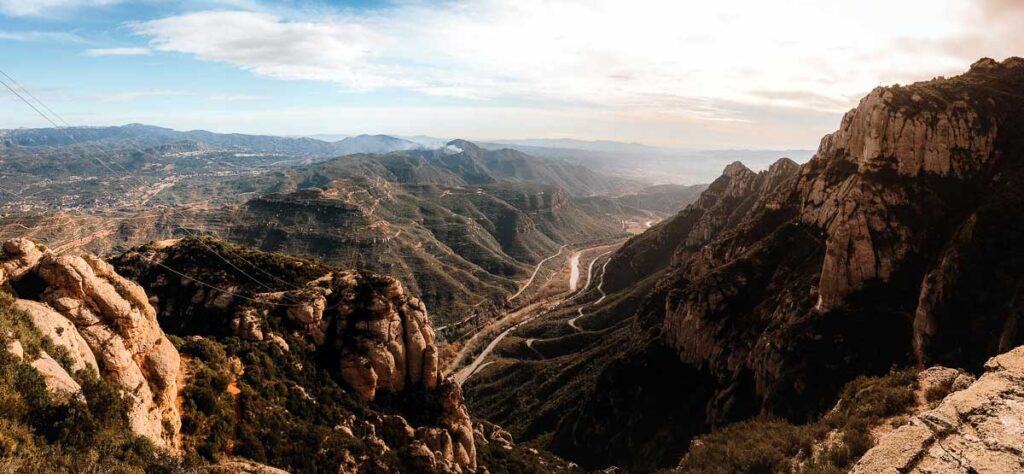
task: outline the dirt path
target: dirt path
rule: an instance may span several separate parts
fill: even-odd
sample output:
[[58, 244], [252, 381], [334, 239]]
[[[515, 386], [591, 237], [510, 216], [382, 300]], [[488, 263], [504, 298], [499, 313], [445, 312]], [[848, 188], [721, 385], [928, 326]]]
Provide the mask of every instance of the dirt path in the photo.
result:
[[533, 282], [536, 276], [543, 265], [545, 263], [550, 260], [559, 256], [565, 249], [567, 245], [562, 245], [557, 253], [546, 258], [540, 261], [535, 268], [533, 272], [529, 278], [515, 294], [508, 298], [508, 301], [511, 301], [523, 293]]
[[537, 341], [539, 339], [534, 338], [530, 338], [526, 340], [526, 346], [535, 353], [542, 358], [546, 357], [539, 351], [535, 348], [533, 347], [533, 343]]

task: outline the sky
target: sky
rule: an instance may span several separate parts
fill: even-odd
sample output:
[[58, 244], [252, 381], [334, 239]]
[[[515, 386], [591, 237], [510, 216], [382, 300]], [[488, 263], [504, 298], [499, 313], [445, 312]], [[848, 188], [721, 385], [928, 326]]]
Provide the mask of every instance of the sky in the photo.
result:
[[[704, 149], [816, 148], [822, 136], [836, 129], [843, 113], [874, 87], [961, 73], [980, 57], [1003, 58], [1024, 53], [1024, 0], [742, 0], [698, 1], [604, 0], [291, 1], [231, 0], [0, 0], [0, 67], [72, 125], [153, 124], [177, 129], [285, 135], [377, 133], [475, 139], [565, 138], [635, 142], [671, 148]], [[0, 128], [41, 127], [48, 123], [0, 88]]]

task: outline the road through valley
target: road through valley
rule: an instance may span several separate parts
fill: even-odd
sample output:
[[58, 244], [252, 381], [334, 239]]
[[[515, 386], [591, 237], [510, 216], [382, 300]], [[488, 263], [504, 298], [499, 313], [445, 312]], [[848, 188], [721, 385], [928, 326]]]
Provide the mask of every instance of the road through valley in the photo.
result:
[[[584, 248], [574, 252], [568, 260], [569, 272], [567, 290], [550, 296], [543, 296], [536, 301], [531, 302], [512, 310], [477, 332], [459, 351], [450, 367], [457, 383], [462, 384], [485, 365], [485, 361], [502, 340], [519, 327], [534, 320], [586, 290], [590, 286], [595, 261], [614, 250], [609, 250], [597, 256], [589, 264], [583, 288], [579, 288], [581, 274], [580, 261], [584, 253], [620, 245], [625, 241], [619, 241], [612, 244], [605, 244]], [[534, 270], [530, 278], [510, 300], [522, 294], [534, 281], [543, 264], [562, 254], [565, 246], [558, 253], [541, 261]], [[471, 354], [489, 337], [497, 331], [497, 335], [474, 357]], [[474, 358], [469, 363], [465, 363], [470, 357]]]

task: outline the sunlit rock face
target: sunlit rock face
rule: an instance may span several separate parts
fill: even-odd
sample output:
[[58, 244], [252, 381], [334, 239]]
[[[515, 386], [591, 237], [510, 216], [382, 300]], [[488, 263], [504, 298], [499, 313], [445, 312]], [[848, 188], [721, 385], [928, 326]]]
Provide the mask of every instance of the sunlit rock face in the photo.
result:
[[[13, 287], [19, 290], [15, 306], [26, 312], [39, 332], [64, 349], [71, 360], [70, 371], [91, 370], [123, 390], [131, 402], [128, 413], [130, 429], [163, 447], [174, 450], [179, 442], [180, 414], [175, 402], [178, 393], [177, 378], [180, 362], [178, 354], [157, 323], [155, 311], [142, 288], [117, 274], [109, 264], [92, 255], [75, 256], [55, 254], [23, 238], [5, 242], [1, 264]], [[42, 358], [31, 363], [43, 376], [51, 390], [73, 395], [81, 390], [68, 373], [46, 353]]]
[[867, 452], [853, 468], [852, 473], [902, 472], [911, 473], [946, 472], [955, 473], [978, 472], [1019, 472], [1024, 468], [1022, 427], [1024, 423], [1024, 346], [993, 358], [985, 364], [985, 372], [975, 383], [952, 384], [953, 392], [942, 400], [936, 408], [916, 415], [907, 424], [880, 438], [877, 445]]

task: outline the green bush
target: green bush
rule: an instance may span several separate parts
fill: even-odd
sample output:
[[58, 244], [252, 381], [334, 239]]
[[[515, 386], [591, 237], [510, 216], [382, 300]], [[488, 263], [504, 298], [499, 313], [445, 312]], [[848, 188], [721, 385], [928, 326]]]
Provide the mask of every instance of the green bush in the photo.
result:
[[[0, 472], [80, 472], [93, 470], [99, 465], [112, 472], [177, 472], [186, 467], [159, 451], [147, 440], [136, 435], [129, 429], [127, 413], [129, 406], [119, 389], [101, 379], [92, 370], [75, 373], [75, 379], [82, 387], [82, 395], [87, 402], [77, 398], [62, 402], [51, 397], [42, 378], [36, 370], [4, 350], [0, 350]], [[11, 297], [0, 292], [0, 338], [11, 334], [24, 345], [27, 359], [35, 358], [43, 349], [52, 354], [59, 354], [52, 342], [41, 336], [25, 318], [23, 313], [13, 308]]]
[[[800, 463], [805, 472], [822, 474], [844, 472], [875, 444], [870, 429], [887, 419], [905, 414], [915, 405], [914, 391], [917, 386], [917, 371], [910, 369], [892, 372], [882, 377], [859, 377], [845, 386], [836, 407], [816, 421], [803, 425], [795, 425], [783, 420], [761, 418], [732, 424], [701, 438], [693, 443], [690, 450], [679, 466], [679, 471], [699, 473], [770, 473], [791, 472], [794, 463]], [[811, 456], [815, 444], [820, 445], [821, 453], [817, 456]], [[839, 442], [824, 442], [828, 438]]]

